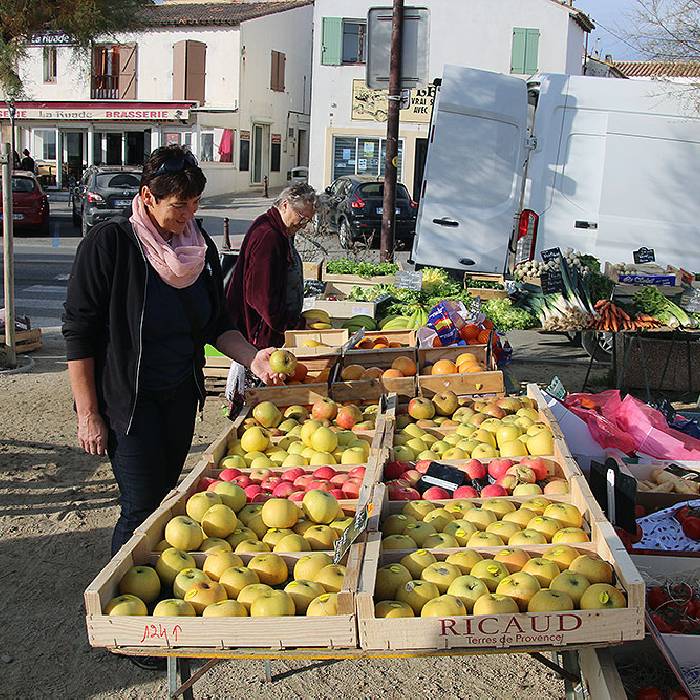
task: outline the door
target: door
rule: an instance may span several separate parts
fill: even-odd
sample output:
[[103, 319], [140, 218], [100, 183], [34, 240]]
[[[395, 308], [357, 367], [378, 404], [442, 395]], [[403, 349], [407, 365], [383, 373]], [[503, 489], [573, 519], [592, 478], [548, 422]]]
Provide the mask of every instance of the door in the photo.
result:
[[125, 165], [140, 165], [144, 163], [144, 149], [145, 141], [143, 132], [139, 131], [140, 132], [126, 132], [125, 136], [126, 140], [126, 150]]
[[309, 162], [309, 154], [308, 131], [303, 129], [298, 129], [298, 148], [297, 165], [302, 166], [308, 166]]
[[122, 132], [106, 132], [105, 136], [106, 140], [106, 157], [105, 164], [110, 165], [122, 165]]
[[429, 145], [413, 252], [415, 263], [425, 266], [440, 266], [459, 270], [502, 272], [505, 266], [508, 246], [520, 197], [526, 148], [528, 103], [526, 83], [521, 79], [489, 72], [446, 65], [435, 108], [432, 137]]
[[83, 149], [84, 139], [83, 132], [65, 132], [62, 134], [63, 138], [63, 161], [70, 180], [70, 186], [79, 181], [82, 175], [84, 158], [83, 157]]
[[259, 125], [257, 124], [253, 126], [253, 166], [251, 172], [251, 182], [254, 184], [262, 184], [264, 179], [269, 173], [269, 146], [270, 142], [269, 133], [269, 125]]
[[420, 202], [420, 191], [423, 180], [426, 160], [428, 151], [428, 139], [418, 138], [415, 143], [414, 171], [413, 192], [413, 201]]

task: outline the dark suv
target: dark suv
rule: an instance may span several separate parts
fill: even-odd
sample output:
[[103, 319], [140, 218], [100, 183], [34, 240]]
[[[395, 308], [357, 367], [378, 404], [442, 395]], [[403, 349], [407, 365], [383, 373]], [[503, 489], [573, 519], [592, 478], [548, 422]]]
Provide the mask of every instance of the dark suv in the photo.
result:
[[[384, 184], [381, 180], [357, 176], [339, 177], [320, 195], [316, 223], [319, 232], [334, 231], [338, 233], [341, 245], [345, 248], [351, 248], [354, 241], [363, 240], [373, 242], [380, 235], [383, 208]], [[412, 201], [406, 187], [397, 183], [395, 241], [409, 243], [415, 232], [418, 205]]]
[[96, 223], [117, 216], [130, 216], [132, 200], [138, 194], [142, 171], [142, 167], [132, 166], [91, 166], [84, 174], [80, 182], [72, 191], [71, 197], [73, 224], [81, 227], [83, 237]]

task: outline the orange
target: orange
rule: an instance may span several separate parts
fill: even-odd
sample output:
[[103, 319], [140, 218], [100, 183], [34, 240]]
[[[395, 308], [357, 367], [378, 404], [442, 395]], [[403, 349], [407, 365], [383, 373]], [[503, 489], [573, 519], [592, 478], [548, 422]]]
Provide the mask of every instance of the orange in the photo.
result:
[[397, 369], [393, 368], [391, 369], [387, 369], [383, 374], [383, 378], [397, 378], [405, 376]]
[[404, 356], [400, 356], [395, 359], [392, 364], [392, 369], [395, 369], [401, 372], [402, 376], [415, 376], [417, 369], [415, 362], [411, 358]]
[[364, 379], [377, 379], [383, 376], [383, 370], [377, 367], [372, 367], [365, 370], [361, 378]]
[[493, 322], [489, 319], [485, 319], [483, 323], [482, 324], [485, 329], [487, 329], [491, 330], [495, 328], [495, 326]]
[[392, 348], [398, 348], [403, 347], [401, 343], [400, 342], [392, 341], [390, 342], [389, 343], [389, 347]]
[[356, 364], [352, 364], [354, 365], [349, 365], [342, 370], [341, 374], [341, 378], [345, 381], [357, 380], [361, 378], [364, 374], [366, 368]]
[[479, 333], [478, 338], [481, 344], [484, 344], [489, 342], [491, 336], [490, 331], [486, 330], [484, 330]]
[[466, 341], [478, 337], [480, 330], [478, 326], [474, 324], [467, 324], [461, 329], [460, 334], [462, 338]]
[[432, 371], [432, 375], [439, 375], [454, 374], [458, 373], [457, 366], [452, 361], [445, 359], [438, 360], [433, 366]]
[[356, 346], [356, 348], [361, 349], [370, 349], [373, 347], [373, 343], [372, 339], [368, 338], [364, 338], [358, 342]]
[[477, 359], [474, 354], [468, 353], [462, 353], [456, 358], [455, 364], [458, 366], [465, 363], [478, 363]]
[[385, 343], [375, 343], [373, 347], [373, 349], [385, 349], [389, 347], [389, 345]]
[[378, 336], [377, 337], [372, 339], [376, 348], [377, 344], [381, 344], [385, 346], [388, 346], [389, 342], [386, 336]]
[[478, 339], [480, 338], [473, 338], [468, 341], [468, 345], [480, 345], [484, 344]]
[[433, 347], [442, 347], [442, 343], [440, 337], [436, 335], [433, 339]]
[[478, 364], [470, 363], [464, 363], [458, 366], [458, 373], [463, 374], [480, 372], [481, 368]]

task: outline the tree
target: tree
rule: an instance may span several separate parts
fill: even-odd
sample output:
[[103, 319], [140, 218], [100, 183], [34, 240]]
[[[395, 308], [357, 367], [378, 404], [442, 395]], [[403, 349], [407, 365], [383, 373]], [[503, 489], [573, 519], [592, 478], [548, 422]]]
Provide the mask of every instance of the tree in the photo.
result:
[[637, 0], [634, 12], [634, 29], [630, 39], [641, 52], [650, 59], [665, 61], [700, 61], [700, 0]]
[[78, 48], [86, 50], [97, 36], [138, 28], [140, 24], [140, 10], [153, 4], [152, 0], [0, 0], [0, 89], [8, 98], [16, 98], [22, 93], [22, 83], [16, 67], [24, 56], [26, 41], [35, 34], [47, 31], [61, 31], [73, 37]]

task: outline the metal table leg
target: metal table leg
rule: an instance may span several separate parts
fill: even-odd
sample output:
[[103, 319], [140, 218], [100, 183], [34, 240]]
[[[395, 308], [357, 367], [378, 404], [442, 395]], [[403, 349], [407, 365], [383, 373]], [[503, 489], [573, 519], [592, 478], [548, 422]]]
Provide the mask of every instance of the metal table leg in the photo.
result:
[[171, 656], [167, 656], [167, 666], [168, 696], [170, 698], [176, 698], [179, 688], [177, 672], [177, 657]]
[[181, 684], [185, 687], [182, 693], [183, 700], [194, 700], [192, 685], [187, 685], [191, 675], [190, 668], [190, 659], [186, 658], [179, 658], [180, 678]]

